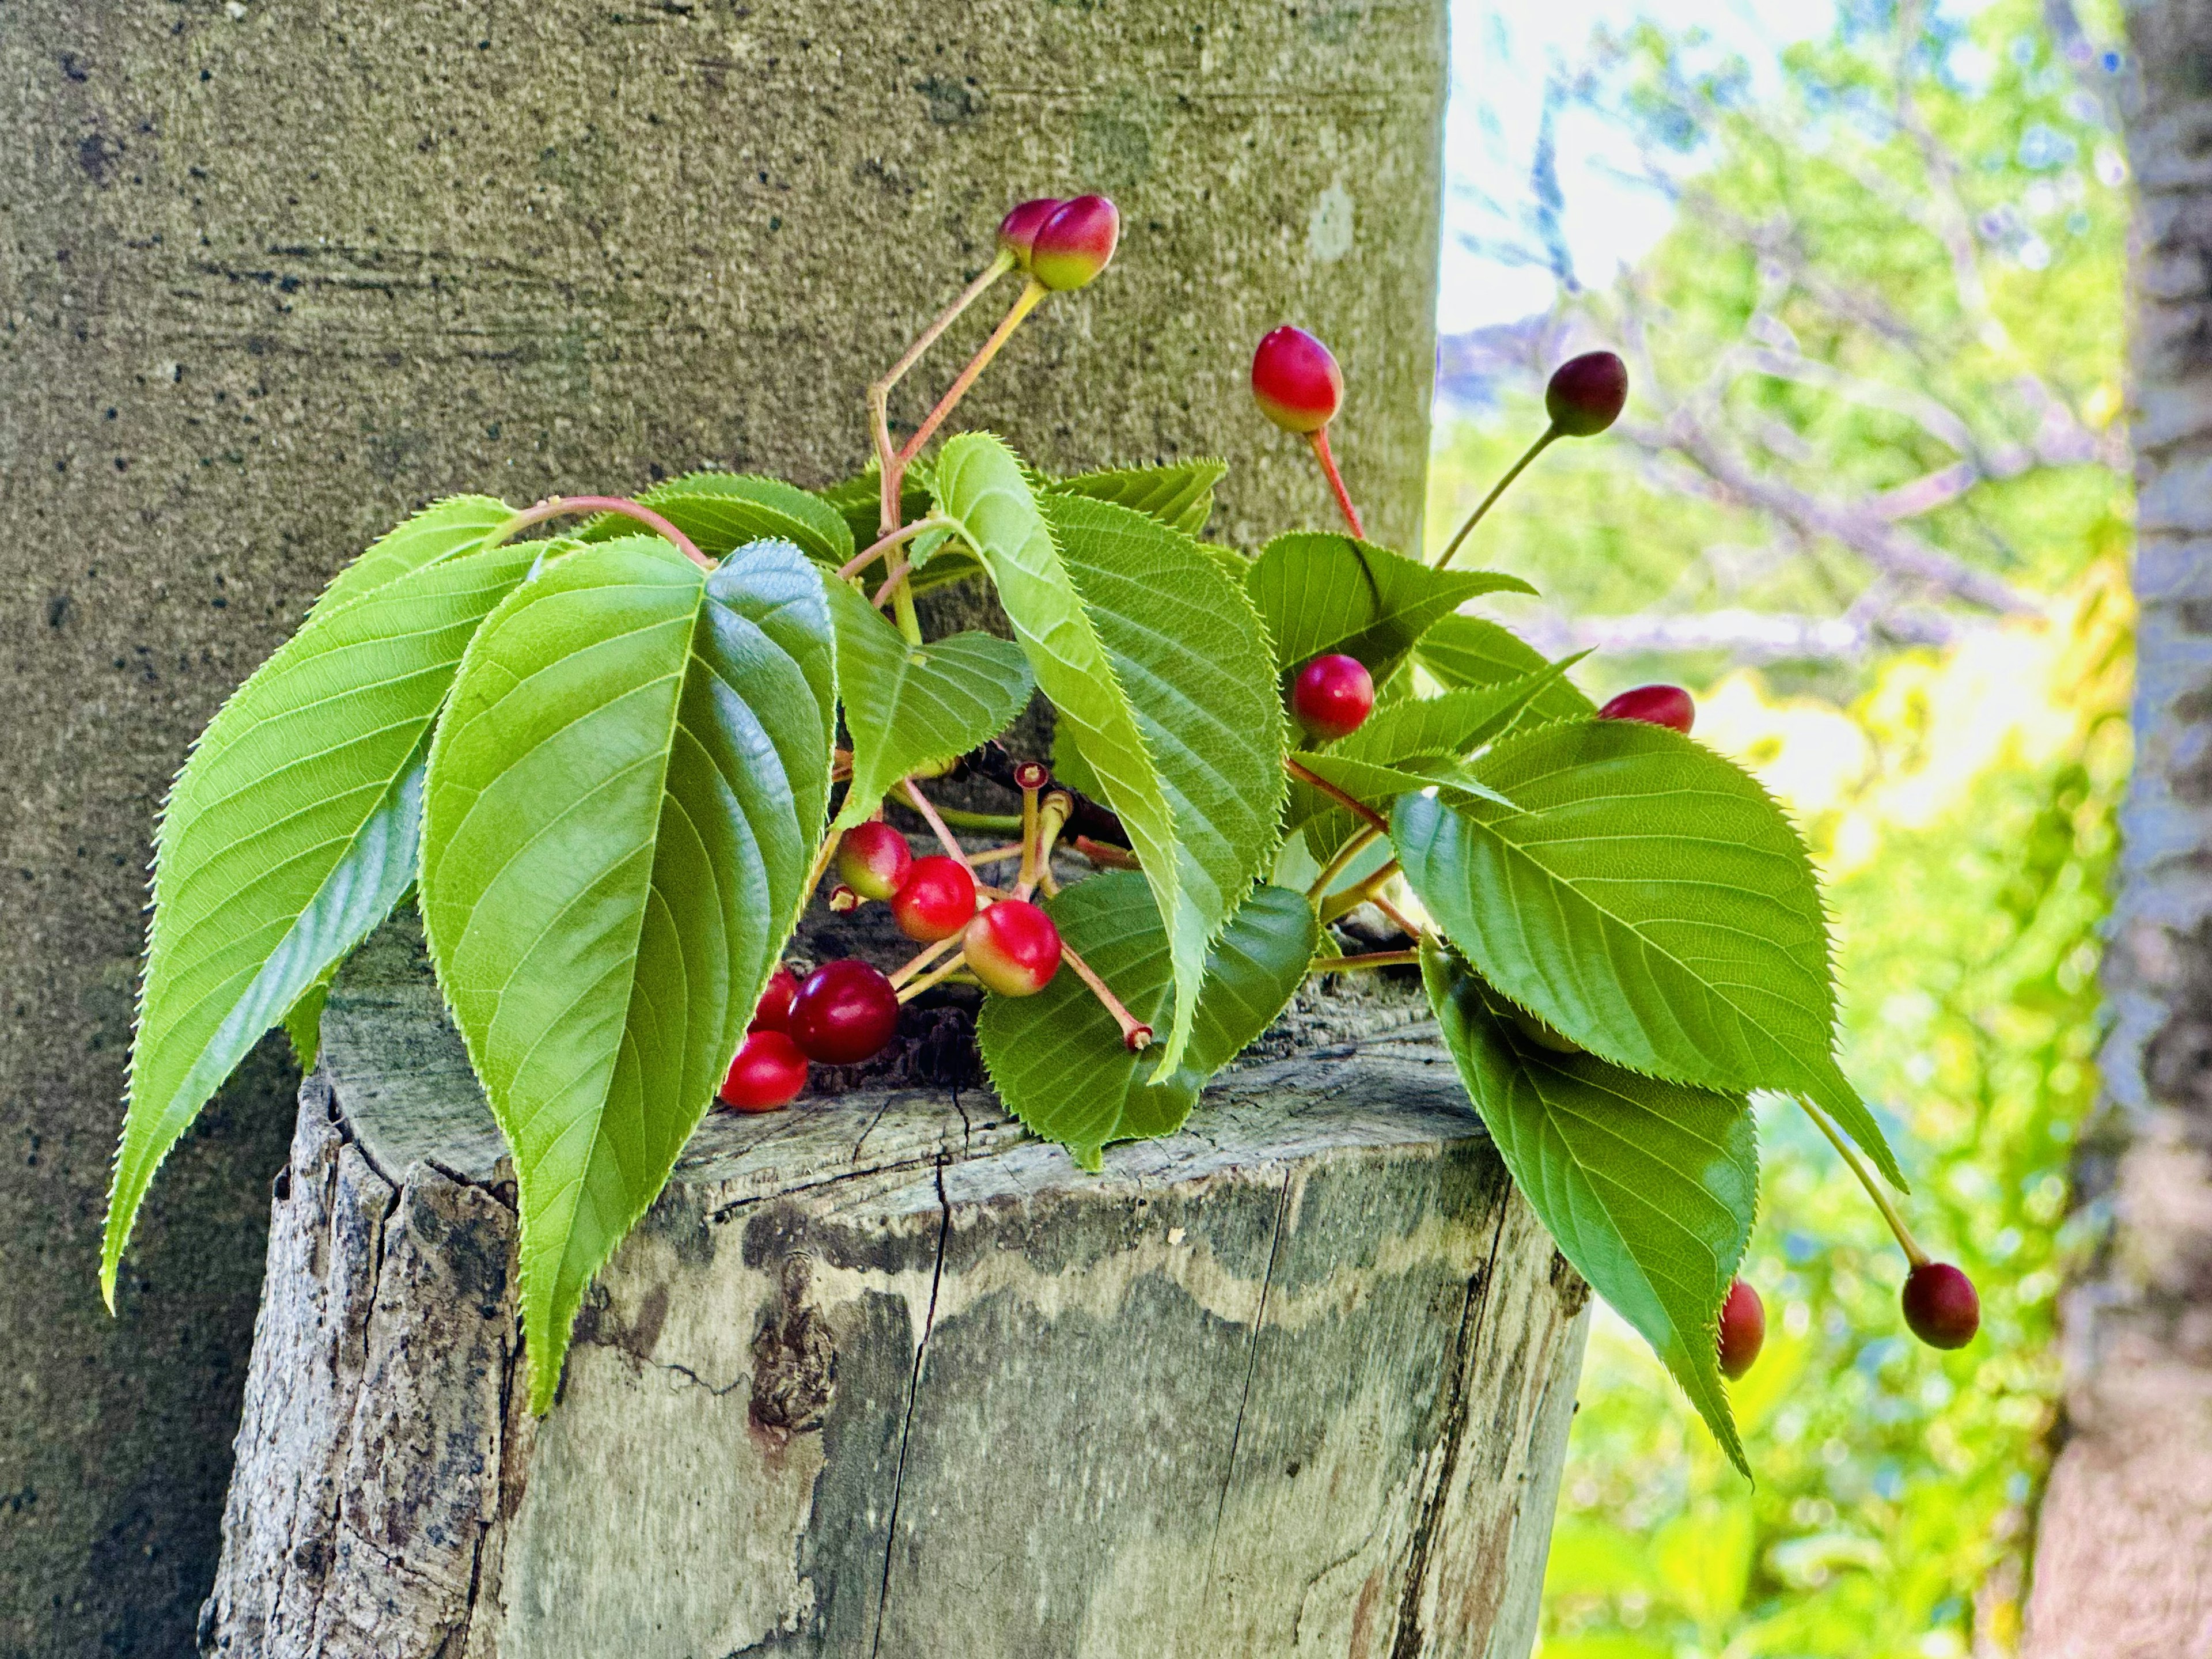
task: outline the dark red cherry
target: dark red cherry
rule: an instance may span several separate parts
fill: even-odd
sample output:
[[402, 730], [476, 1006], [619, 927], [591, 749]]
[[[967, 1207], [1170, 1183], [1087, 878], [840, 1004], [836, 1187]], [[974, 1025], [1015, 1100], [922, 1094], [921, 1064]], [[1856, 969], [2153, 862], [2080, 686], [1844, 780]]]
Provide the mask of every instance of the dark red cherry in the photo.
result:
[[989, 990], [1006, 997], [1024, 997], [1041, 992], [1054, 975], [1062, 958], [1062, 943], [1055, 925], [1042, 908], [1025, 901], [1009, 899], [995, 902], [969, 921], [963, 938], [963, 949], [969, 967]]
[[792, 1042], [810, 1059], [827, 1064], [854, 1065], [874, 1056], [886, 1046], [896, 1030], [899, 1009], [896, 995], [885, 975], [868, 963], [847, 957], [823, 964], [802, 981], [790, 1012], [787, 1031]]
[[718, 1095], [723, 1104], [741, 1113], [763, 1113], [782, 1109], [805, 1088], [808, 1075], [808, 1058], [783, 1031], [771, 1030], [753, 1032], [744, 1040]]
[[1600, 719], [1632, 720], [1668, 727], [1686, 735], [1692, 730], [1696, 714], [1693, 698], [1681, 687], [1667, 684], [1651, 684], [1623, 691], [1606, 702], [1597, 712]]
[[1347, 735], [1363, 725], [1374, 707], [1375, 688], [1368, 669], [1356, 659], [1339, 653], [1315, 657], [1301, 669], [1293, 684], [1291, 700], [1292, 715], [1310, 738], [1330, 741]]
[[1959, 1267], [1945, 1262], [1925, 1262], [1911, 1269], [1902, 1291], [1901, 1302], [1907, 1325], [1922, 1341], [1938, 1349], [1955, 1349], [1966, 1346], [1978, 1332], [1979, 1322], [1978, 1296], [1972, 1281]]
[[1615, 353], [1601, 350], [1579, 355], [1559, 366], [1550, 377], [1546, 393], [1547, 410], [1553, 426], [1564, 435], [1583, 437], [1601, 433], [1614, 422], [1625, 405], [1629, 382], [1626, 365]]
[[1733, 1281], [1721, 1310], [1718, 1336], [1719, 1362], [1723, 1373], [1733, 1381], [1746, 1375], [1760, 1353], [1765, 1332], [1765, 1319], [1762, 1301], [1754, 1289], [1739, 1278]]
[[799, 988], [797, 978], [788, 968], [780, 964], [769, 978], [757, 1005], [756, 1012], [748, 1026], [748, 1033], [768, 1031], [783, 1032], [787, 1030], [789, 1013]]

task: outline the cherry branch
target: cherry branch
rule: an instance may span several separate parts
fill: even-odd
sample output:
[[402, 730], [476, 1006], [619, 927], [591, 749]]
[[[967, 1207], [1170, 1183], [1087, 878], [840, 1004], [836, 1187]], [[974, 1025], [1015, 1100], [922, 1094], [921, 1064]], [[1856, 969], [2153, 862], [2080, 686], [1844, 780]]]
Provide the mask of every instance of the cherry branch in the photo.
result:
[[504, 544], [526, 528], [560, 517], [605, 513], [628, 517], [643, 525], [670, 542], [701, 568], [710, 573], [716, 568], [715, 562], [707, 557], [682, 531], [662, 515], [628, 498], [588, 495], [581, 496], [550, 496], [520, 512], [493, 531], [480, 545], [485, 550]]

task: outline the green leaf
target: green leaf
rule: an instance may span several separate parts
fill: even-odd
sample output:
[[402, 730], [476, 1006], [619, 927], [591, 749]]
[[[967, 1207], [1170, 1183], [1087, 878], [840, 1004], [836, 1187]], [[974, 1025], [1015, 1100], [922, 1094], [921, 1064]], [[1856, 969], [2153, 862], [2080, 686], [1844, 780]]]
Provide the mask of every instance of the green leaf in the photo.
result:
[[902, 777], [933, 769], [1002, 732], [1027, 704], [1034, 684], [1028, 662], [1017, 645], [972, 630], [914, 647], [852, 587], [825, 574], [824, 585], [836, 632], [840, 685], [854, 746], [853, 780], [836, 827], [847, 828], [866, 818]]
[[[705, 470], [662, 483], [635, 498], [680, 529], [708, 557], [720, 559], [750, 542], [778, 540], [792, 543], [813, 560], [837, 568], [858, 551], [845, 516], [819, 496], [776, 478]], [[580, 540], [599, 544], [641, 533], [640, 522], [615, 514], [596, 515], [580, 532]]]
[[1585, 720], [1540, 726], [1494, 744], [1473, 770], [1515, 804], [1511, 810], [1477, 799], [1401, 796], [1393, 814], [1393, 839], [1408, 880], [1446, 936], [1498, 990], [1603, 1058], [1655, 1077], [1729, 1092], [1765, 1089], [1805, 1096], [1838, 1116], [1894, 1184], [1904, 1185], [1893, 1153], [1833, 1060], [1834, 1011], [1826, 921], [1808, 859], [1792, 826], [1755, 781], [1720, 756], [1668, 729], [1638, 721]]
[[988, 569], [1015, 634], [1071, 741], [1090, 767], [1105, 801], [1121, 819], [1168, 928], [1175, 970], [1176, 1003], [1157, 1064], [1163, 1075], [1182, 1063], [1207, 949], [1226, 912], [1213, 910], [1188, 884], [1186, 852], [1168, 793], [1133, 707], [1015, 458], [999, 439], [969, 432], [952, 439], [939, 453], [936, 471], [938, 510], [957, 521]]
[[[1038, 995], [1023, 999], [989, 997], [978, 1023], [978, 1036], [988, 1074], [1003, 1101], [1036, 1133], [1066, 1146], [1079, 1166], [1096, 1171], [1108, 1143], [1170, 1134], [1186, 1121], [1206, 1080], [1258, 1037], [1297, 990], [1315, 953], [1318, 932], [1312, 908], [1298, 893], [1263, 885], [1241, 907], [1208, 957], [1192, 1035], [1181, 1064], [1164, 1078], [1148, 1078], [1145, 1058], [1125, 1048], [1117, 1023], [1073, 970], [1064, 968]], [[1046, 905], [1066, 940], [1109, 985], [1136, 1019], [1157, 1025], [1167, 1012], [1173, 988], [1170, 947], [1143, 878], [1131, 872], [1106, 872], [1073, 885]]]
[[1082, 496], [1107, 501], [1134, 510], [1194, 538], [1202, 532], [1213, 507], [1213, 488], [1226, 473], [1226, 464], [1219, 459], [1206, 459], [1162, 465], [1093, 471], [1048, 483], [1046, 494]]
[[1639, 1075], [1589, 1055], [1554, 1054], [1522, 1036], [1466, 967], [1430, 939], [1423, 944], [1423, 978], [1447, 1048], [1511, 1176], [1569, 1261], [1653, 1346], [1739, 1470], [1750, 1474], [1717, 1367], [1718, 1315], [1755, 1220], [1758, 1176], [1755, 1124], [1742, 1095], [1711, 1092]]
[[[839, 513], [848, 526], [854, 550], [873, 544], [881, 537], [879, 471], [872, 460], [862, 471], [813, 494]], [[927, 460], [918, 459], [908, 467], [902, 477], [902, 525], [927, 515], [932, 507], [932, 470]]]
[[[1422, 636], [1415, 650], [1415, 659], [1448, 687], [1492, 686], [1571, 665], [1573, 659], [1555, 665], [1502, 625], [1486, 618], [1455, 615], [1440, 619]], [[1595, 714], [1595, 705], [1571, 683], [1560, 678], [1542, 687], [1531, 700], [1527, 712], [1533, 720], [1570, 719]]]
[[138, 1207], [159, 1164], [212, 1094], [264, 1034], [381, 921], [414, 877], [425, 744], [471, 635], [530, 566], [538, 550], [524, 545], [428, 561], [314, 616], [240, 687], [210, 724], [173, 787], [157, 833], [153, 914], [125, 1116], [109, 1201], [100, 1272], [111, 1306], [115, 1274]]
[[515, 1161], [520, 1191], [521, 1304], [535, 1410], [551, 1404], [574, 1316], [589, 1279], [653, 1200], [710, 1101], [800, 909], [804, 877], [825, 817], [834, 721], [833, 635], [818, 571], [793, 544], [770, 541], [742, 548], [709, 575], [658, 538], [630, 537], [566, 556], [500, 606], [470, 647], [430, 756], [421, 881], [421, 909], [442, 990]]
[[502, 501], [479, 495], [443, 498], [409, 519], [375, 542], [333, 578], [316, 603], [311, 615], [322, 615], [416, 570], [476, 549], [486, 535], [514, 516], [515, 510]]
[[1273, 538], [1250, 568], [1246, 586], [1273, 640], [1278, 672], [1288, 672], [1320, 653], [1343, 653], [1363, 662], [1378, 684], [1387, 681], [1430, 627], [1472, 597], [1496, 591], [1534, 592], [1517, 578], [1481, 570], [1437, 571], [1383, 548], [1340, 534], [1298, 532]]
[[328, 992], [343, 961], [334, 961], [296, 1000], [281, 1021], [298, 1067], [304, 1074], [313, 1070], [319, 1058], [320, 1020], [327, 1001]]

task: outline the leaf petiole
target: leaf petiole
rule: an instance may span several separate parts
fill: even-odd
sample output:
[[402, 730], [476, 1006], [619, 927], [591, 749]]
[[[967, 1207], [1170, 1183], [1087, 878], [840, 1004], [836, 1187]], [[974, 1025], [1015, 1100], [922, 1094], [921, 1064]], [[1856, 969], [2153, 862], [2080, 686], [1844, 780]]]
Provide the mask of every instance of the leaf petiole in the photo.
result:
[[1389, 822], [1376, 811], [1294, 760], [1285, 757], [1285, 768], [1291, 777], [1316, 789], [1355, 814], [1378, 834], [1388, 833]]
[[838, 569], [837, 575], [840, 580], [848, 580], [856, 576], [878, 557], [887, 554], [890, 550], [921, 534], [933, 530], [958, 528], [954, 521], [939, 515], [932, 514], [888, 532]]
[[489, 533], [480, 545], [479, 550], [488, 550], [502, 545], [524, 529], [558, 517], [600, 513], [612, 513], [640, 522], [668, 541], [708, 573], [717, 568], [714, 562], [705, 556], [684, 533], [662, 515], [626, 497], [588, 496], [550, 496], [517, 514]]
[[1398, 862], [1395, 858], [1373, 874], [1351, 888], [1328, 899], [1320, 910], [1320, 919], [1325, 925], [1364, 903], [1374, 903], [1412, 937], [1418, 937], [1420, 930], [1408, 925], [1381, 896], [1380, 890], [1401, 871]]
[[1378, 969], [1389, 967], [1417, 965], [1421, 958], [1418, 947], [1333, 957], [1317, 957], [1309, 970], [1310, 975], [1320, 975], [1350, 970]]
[[1308, 890], [1307, 897], [1318, 909], [1331, 885], [1358, 855], [1381, 836], [1382, 831], [1370, 826], [1352, 835], [1323, 868]]

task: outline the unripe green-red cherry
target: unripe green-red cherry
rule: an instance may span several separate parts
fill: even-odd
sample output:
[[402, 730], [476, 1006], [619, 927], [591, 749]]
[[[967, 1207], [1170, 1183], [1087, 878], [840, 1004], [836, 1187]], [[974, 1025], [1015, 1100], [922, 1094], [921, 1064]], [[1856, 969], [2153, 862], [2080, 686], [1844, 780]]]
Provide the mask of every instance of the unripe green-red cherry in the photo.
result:
[[846, 830], [837, 849], [836, 866], [841, 880], [863, 897], [881, 901], [891, 899], [904, 881], [914, 861], [906, 837], [886, 823], [872, 819]]
[[848, 957], [830, 962], [817, 969], [801, 982], [789, 1016], [787, 1033], [791, 1041], [810, 1059], [827, 1064], [849, 1065], [866, 1060], [882, 1050], [896, 1031], [899, 1009], [896, 994], [885, 976], [871, 964]]
[[1680, 687], [1667, 684], [1653, 684], [1630, 689], [1612, 698], [1597, 711], [1601, 719], [1636, 720], [1668, 727], [1687, 735], [1694, 724], [1695, 705], [1691, 695]]
[[1339, 653], [1315, 657], [1300, 670], [1293, 683], [1291, 698], [1291, 714], [1302, 728], [1316, 739], [1330, 740], [1347, 736], [1364, 723], [1374, 706], [1376, 688], [1367, 668], [1355, 658]]
[[1005, 997], [1024, 997], [1041, 992], [1056, 973], [1062, 957], [1062, 944], [1055, 925], [1042, 908], [1025, 901], [1011, 899], [997, 902], [969, 921], [963, 938], [963, 950], [969, 968], [988, 989]]
[[763, 1113], [782, 1109], [805, 1088], [808, 1074], [808, 1058], [785, 1032], [772, 1030], [753, 1032], [744, 1039], [718, 1094], [724, 1105], [741, 1113]]
[[799, 988], [797, 978], [787, 967], [780, 965], [770, 976], [757, 1005], [756, 1012], [748, 1026], [748, 1033], [754, 1034], [766, 1031], [784, 1032], [787, 1030], [790, 1010]]
[[935, 943], [960, 933], [975, 915], [976, 890], [972, 873], [966, 865], [940, 854], [915, 860], [890, 902], [894, 918], [902, 933], [921, 943]]
[[1957, 1349], [1970, 1342], [1979, 1328], [1978, 1296], [1970, 1279], [1958, 1267], [1944, 1262], [1924, 1262], [1911, 1270], [1902, 1291], [1901, 1303], [1907, 1325], [1920, 1340], [1939, 1349]]
[[1103, 196], [1085, 195], [1064, 203], [1037, 228], [1031, 246], [1029, 268], [1035, 280], [1047, 289], [1061, 291], [1081, 288], [1096, 277], [1113, 257], [1118, 240], [1119, 215], [1113, 204]]
[[1753, 1288], [1740, 1279], [1734, 1280], [1721, 1310], [1718, 1336], [1719, 1362], [1723, 1373], [1731, 1380], [1741, 1378], [1755, 1362], [1763, 1346], [1765, 1331], [1765, 1318], [1762, 1301]]
[[998, 227], [997, 238], [1000, 246], [1013, 254], [1021, 270], [1029, 270], [1038, 231], [1065, 204], [1062, 198], [1042, 198], [1024, 201], [1009, 210]]
[[1328, 349], [1315, 337], [1295, 326], [1283, 325], [1265, 335], [1255, 350], [1251, 368], [1251, 387], [1256, 401], [1267, 417], [1287, 432], [1309, 434], [1328, 425], [1340, 410], [1343, 396], [1343, 378], [1338, 364]]
[[1597, 434], [1613, 425], [1624, 407], [1629, 385], [1625, 362], [1614, 353], [1601, 350], [1580, 355], [1559, 366], [1551, 377], [1546, 391], [1546, 409], [1554, 428], [1564, 435], [1581, 437]]

